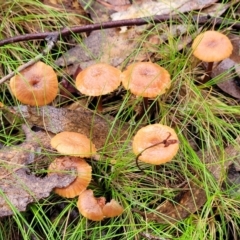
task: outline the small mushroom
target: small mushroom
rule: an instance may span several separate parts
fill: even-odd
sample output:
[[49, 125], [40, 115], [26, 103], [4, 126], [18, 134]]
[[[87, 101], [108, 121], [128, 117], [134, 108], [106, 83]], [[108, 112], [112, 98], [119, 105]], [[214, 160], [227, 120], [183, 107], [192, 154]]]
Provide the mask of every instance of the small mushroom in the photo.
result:
[[24, 104], [35, 106], [43, 106], [48, 104], [54, 100], [57, 95], [58, 89], [58, 81], [57, 76], [55, 72], [51, 67], [40, 61], [20, 72], [10, 79], [10, 87], [13, 94], [18, 100]]
[[177, 135], [174, 130], [170, 127], [165, 125], [159, 124], [154, 124], [143, 127], [139, 130], [136, 134], [133, 139], [132, 145], [134, 154], [137, 155], [136, 161], [138, 166], [138, 159], [144, 162], [156, 165], [162, 164], [172, 160], [177, 153], [179, 148], [179, 143]]
[[121, 76], [121, 80], [123, 85], [125, 89], [130, 90], [132, 94], [143, 97], [143, 103], [145, 111], [147, 110], [148, 106], [148, 98], [154, 98], [165, 93], [168, 88], [170, 87], [171, 83], [170, 75], [167, 70], [157, 64], [150, 62], [137, 62], [139, 63], [134, 63], [128, 66], [126, 70], [122, 72]]
[[66, 155], [76, 156], [83, 157], [90, 157], [95, 154], [96, 154], [96, 149], [94, 144], [84, 135], [79, 133], [73, 132], [69, 132], [65, 131], [57, 134], [51, 139], [51, 146], [56, 149], [60, 153]]
[[95, 198], [92, 190], [86, 190], [80, 194], [78, 200], [77, 204], [79, 211], [82, 215], [88, 219], [95, 221], [100, 221], [104, 219], [105, 218], [115, 217], [120, 215], [123, 213], [123, 209], [118, 202], [113, 199], [108, 203], [106, 205], [106, 201], [105, 197]]
[[[109, 93], [117, 89], [121, 82], [120, 77], [120, 75], [121, 71], [114, 67], [110, 65], [103, 63], [99, 63], [92, 65], [83, 70], [77, 75], [76, 80], [76, 88], [82, 93], [88, 96], [96, 96], [96, 97], [104, 95]], [[102, 103], [101, 96], [98, 100], [98, 111], [102, 111]]]
[[193, 54], [195, 57], [205, 62], [208, 62], [208, 66], [207, 69], [206, 74], [203, 80], [203, 83], [207, 82], [210, 79], [213, 66], [213, 63], [221, 61], [227, 58], [231, 55], [233, 48], [232, 44], [228, 37], [225, 35], [219, 32], [215, 31], [206, 31], [206, 32], [199, 34], [194, 40], [192, 44]]
[[67, 171], [71, 171], [72, 169], [76, 169], [76, 171], [77, 175], [75, 180], [68, 186], [63, 188], [55, 188], [54, 191], [57, 194], [63, 197], [70, 198], [76, 197], [77, 196], [87, 188], [91, 180], [92, 176], [92, 169], [91, 167], [85, 160], [78, 157], [70, 157], [64, 156], [66, 157], [60, 157], [55, 159], [49, 166], [48, 171], [49, 169], [49, 174], [53, 173], [66, 174]]

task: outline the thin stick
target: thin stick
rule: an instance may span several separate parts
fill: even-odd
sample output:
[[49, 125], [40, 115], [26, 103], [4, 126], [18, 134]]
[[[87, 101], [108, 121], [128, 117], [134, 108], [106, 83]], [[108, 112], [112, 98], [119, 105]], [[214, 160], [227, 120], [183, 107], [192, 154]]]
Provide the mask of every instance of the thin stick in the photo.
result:
[[138, 170], [143, 171], [142, 167], [141, 169], [138, 162], [139, 158], [142, 154], [145, 150], [146, 152], [146, 150], [161, 144], [164, 144], [164, 147], [168, 147], [169, 145], [178, 143], [178, 140], [174, 139], [168, 139], [171, 137], [171, 133], [169, 132], [167, 133], [169, 134], [166, 139], [160, 142], [154, 144], [150, 146], [149, 146], [143, 150], [137, 155], [135, 160], [136, 164], [136, 166], [140, 169]]
[[[172, 20], [181, 21], [181, 16], [176, 16], [178, 15], [172, 16], [168, 14], [164, 15], [155, 15], [150, 17], [142, 18], [128, 19], [115, 21], [111, 21], [100, 23], [93, 24], [82, 26], [77, 26], [70, 28], [66, 28], [62, 30], [50, 32], [46, 32], [31, 34], [20, 35], [6, 39], [0, 41], [0, 47], [8, 44], [15, 43], [23, 41], [36, 40], [44, 39], [50, 35], [54, 35], [58, 34], [63, 37], [75, 33], [89, 32], [95, 30], [105, 29], [118, 27], [129, 26], [134, 26], [134, 25], [138, 26], [151, 23], [160, 23], [171, 19]], [[209, 21], [214, 21], [216, 25], [223, 25], [221, 24], [231, 25], [233, 28], [240, 29], [240, 25], [237, 21], [225, 20], [218, 17], [214, 18], [207, 16], [201, 16], [197, 15], [192, 17], [192, 22], [196, 22], [198, 24], [205, 24]]]
[[43, 52], [38, 55], [32, 59], [28, 62], [22, 65], [15, 70], [17, 71], [14, 71], [5, 76], [0, 80], [0, 84], [1, 84], [13, 77], [16, 73], [16, 72], [20, 72], [30, 66], [34, 64], [40, 60], [44, 56], [48, 54], [56, 43], [57, 40], [59, 36], [59, 33], [55, 35], [50, 35], [46, 38], [47, 42], [47, 46], [46, 47], [43, 51]]

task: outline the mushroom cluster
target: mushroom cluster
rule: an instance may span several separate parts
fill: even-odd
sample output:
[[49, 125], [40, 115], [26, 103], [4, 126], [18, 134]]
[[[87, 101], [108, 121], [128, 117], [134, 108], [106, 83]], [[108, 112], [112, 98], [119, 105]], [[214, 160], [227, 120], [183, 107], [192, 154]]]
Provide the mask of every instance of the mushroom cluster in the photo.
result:
[[[59, 152], [62, 156], [56, 158], [49, 166], [49, 174], [57, 173], [60, 174], [73, 174], [77, 177], [69, 186], [62, 188], [55, 188], [53, 191], [63, 197], [72, 198], [79, 196], [77, 204], [80, 213], [85, 217], [94, 221], [100, 221], [106, 218], [118, 216], [123, 213], [123, 207], [114, 199], [107, 203], [105, 197], [94, 198], [93, 191], [88, 188], [92, 178], [92, 168], [84, 159], [96, 155], [97, 150], [95, 146], [88, 137], [82, 134], [74, 132], [62, 132], [55, 135], [51, 140], [51, 146]], [[121, 83], [125, 89], [129, 90], [133, 94], [144, 99], [144, 109], [146, 110], [148, 106], [148, 99], [164, 94], [169, 88], [171, 84], [170, 75], [167, 70], [157, 64], [149, 62], [137, 62], [129, 65], [125, 71], [121, 71], [114, 67], [104, 63], [99, 63], [88, 67], [80, 72], [76, 77], [76, 87], [80, 92], [89, 96], [94, 96], [99, 97], [98, 102], [98, 111], [102, 110], [101, 96], [109, 93], [118, 88]], [[18, 100], [25, 104], [33, 106], [42, 106], [48, 104], [56, 97], [58, 89], [58, 83], [57, 76], [53, 69], [42, 62], [38, 62], [14, 76], [10, 81], [11, 90]], [[135, 136], [133, 142], [133, 152], [137, 155], [137, 159], [152, 164], [161, 164], [171, 160], [177, 152], [179, 147], [177, 135], [174, 130], [169, 127], [159, 124], [155, 124], [140, 129]]]
[[105, 197], [95, 198], [92, 190], [87, 190], [92, 178], [92, 168], [82, 157], [88, 158], [96, 154], [97, 149], [96, 149], [94, 144], [84, 135], [79, 133], [71, 132], [62, 132], [55, 135], [51, 140], [51, 146], [56, 149], [59, 153], [69, 156], [60, 157], [56, 158], [50, 165], [48, 169], [50, 174], [55, 173], [62, 174], [66, 174], [67, 172], [74, 173], [74, 169], [76, 172], [76, 177], [74, 181], [68, 186], [63, 188], [55, 188], [54, 192], [63, 197], [69, 198], [73, 198], [79, 195], [78, 204], [79, 212], [85, 217], [91, 220], [96, 221], [100, 221], [104, 219], [121, 215], [123, 211], [123, 209], [118, 202], [113, 199], [107, 204]]

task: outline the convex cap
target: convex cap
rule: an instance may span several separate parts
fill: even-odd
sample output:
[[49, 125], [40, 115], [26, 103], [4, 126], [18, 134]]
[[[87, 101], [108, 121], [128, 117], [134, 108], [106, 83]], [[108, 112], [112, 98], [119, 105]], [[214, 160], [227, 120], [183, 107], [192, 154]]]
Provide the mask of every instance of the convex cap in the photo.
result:
[[90, 96], [98, 96], [107, 94], [117, 89], [121, 82], [120, 79], [120, 75], [121, 71], [114, 67], [110, 65], [103, 63], [99, 63], [90, 66], [83, 70], [77, 75], [76, 80], [76, 86], [79, 91], [84, 94]]
[[137, 62], [139, 63], [134, 63], [128, 66], [126, 70], [122, 72], [121, 76], [121, 80], [123, 85], [125, 89], [130, 90], [134, 95], [143, 97], [154, 98], [158, 95], [164, 94], [171, 84], [170, 74], [167, 70], [154, 63], [148, 62]]
[[66, 155], [76, 156], [83, 157], [90, 157], [95, 154], [96, 154], [96, 149], [94, 144], [84, 135], [79, 133], [73, 132], [69, 132], [65, 131], [57, 134], [51, 139], [51, 146], [56, 149], [60, 153]]
[[232, 53], [233, 47], [231, 42], [227, 36], [219, 32], [215, 31], [206, 31], [206, 32], [199, 34], [194, 40], [192, 44], [193, 54], [194, 56], [203, 61], [207, 62], [211, 62], [220, 61], [224, 59], [229, 57]]
[[24, 104], [35, 106], [43, 106], [48, 104], [54, 100], [57, 95], [58, 89], [58, 81], [57, 76], [55, 72], [51, 66], [49, 66], [42, 62], [38, 62], [33, 65], [27, 68], [20, 72], [10, 79], [10, 87], [13, 94], [18, 100]]

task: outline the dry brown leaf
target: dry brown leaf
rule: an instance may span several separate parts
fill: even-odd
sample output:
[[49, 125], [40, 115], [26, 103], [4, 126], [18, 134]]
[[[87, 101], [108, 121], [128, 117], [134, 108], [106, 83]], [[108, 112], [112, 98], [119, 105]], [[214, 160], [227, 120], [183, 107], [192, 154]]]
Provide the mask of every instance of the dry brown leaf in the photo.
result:
[[102, 0], [98, 0], [96, 1], [100, 3], [104, 6], [110, 9], [111, 10], [118, 11], [122, 11], [126, 10], [129, 6], [131, 6], [128, 1], [122, 0], [124, 1], [120, 0], [112, 1], [111, 0], [106, 2], [107, 1]]
[[89, 37], [84, 40], [82, 46], [79, 45], [71, 49], [63, 55], [63, 56], [56, 60], [56, 64], [59, 66], [64, 66], [74, 64], [78, 64], [83, 69], [91, 65], [97, 61], [107, 63], [113, 66], [117, 66], [121, 65], [124, 60], [131, 54], [138, 44], [137, 39], [139, 35], [134, 29], [129, 30], [126, 34], [119, 34], [117, 29], [107, 29], [105, 30], [100, 30], [92, 32]]
[[[156, 15], [174, 14], [178, 14], [180, 12], [186, 12], [190, 11], [204, 8], [209, 6], [216, 2], [216, 0], [196, 0], [192, 1], [188, 0], [163, 1], [155, 1], [147, 0], [149, 1], [144, 1], [140, 4], [134, 4], [124, 11], [120, 11], [111, 15], [112, 20], [121, 20], [126, 19], [139, 18]], [[127, 31], [127, 27], [122, 27], [121, 29], [121, 33], [123, 33]]]
[[[83, 107], [78, 106], [78, 111], [66, 109], [67, 108], [57, 108], [50, 106], [46, 106], [37, 108], [25, 106], [19, 106], [14, 109], [15, 113], [21, 117], [22, 117], [31, 125], [37, 126], [53, 133], [58, 133], [64, 131], [69, 131], [78, 132], [83, 134], [90, 138], [95, 145], [97, 149], [99, 149], [106, 145], [106, 137], [108, 136], [109, 142], [113, 148], [118, 149], [120, 140], [127, 140], [129, 126], [128, 124], [124, 124], [115, 120], [110, 116], [107, 118], [103, 116], [99, 115], [95, 112]], [[114, 120], [114, 128], [110, 131], [112, 131], [110, 136], [109, 131], [112, 127], [112, 123]], [[119, 126], [121, 126], [121, 130], [119, 130]]]
[[42, 178], [29, 174], [25, 168], [21, 168], [9, 175], [1, 179], [0, 180], [1, 191], [0, 192], [0, 217], [9, 215], [13, 215], [14, 210], [25, 211], [28, 204], [49, 196], [54, 187], [66, 187], [76, 178], [72, 175], [61, 175], [55, 174]]
[[233, 51], [230, 57], [224, 60], [213, 69], [212, 74], [212, 78], [220, 76], [219, 77], [221, 78], [219, 83], [217, 83], [217, 85], [221, 90], [234, 97], [239, 99], [240, 97], [240, 45], [240, 36], [231, 34], [229, 37], [230, 38], [233, 45]]
[[78, 1], [79, 0], [74, 0], [70, 1], [66, 0], [43, 0], [43, 3], [51, 7], [56, 10], [63, 12], [74, 13], [70, 16], [69, 17], [69, 22], [72, 23], [74, 22], [74, 25], [80, 25], [88, 23], [84, 17], [88, 17], [86, 13]]
[[184, 190], [177, 196], [178, 200], [178, 201], [175, 202], [167, 200], [163, 202], [160, 206], [156, 208], [157, 213], [148, 213], [144, 215], [150, 220], [153, 220], [159, 223], [174, 223], [178, 221], [182, 220], [189, 216], [189, 215], [198, 211], [201, 206], [205, 203], [207, 199], [206, 195], [205, 190], [193, 182], [189, 182], [187, 186], [183, 187], [185, 188], [189, 188], [189, 190]]
[[27, 126], [23, 126], [26, 136], [25, 142], [17, 146], [7, 147], [3, 147], [0, 151], [0, 188], [1, 186], [0, 195], [0, 217], [10, 215], [14, 212], [14, 210], [24, 211], [29, 203], [36, 201], [49, 195], [53, 188], [58, 187], [64, 187], [70, 184], [75, 178], [74, 176], [70, 175], [58, 176], [56, 173], [51, 176], [42, 178], [36, 176], [30, 173], [27, 164], [34, 162], [36, 155], [40, 154], [42, 148], [49, 147], [49, 137], [45, 131], [39, 131], [35, 133], [29, 130]]

